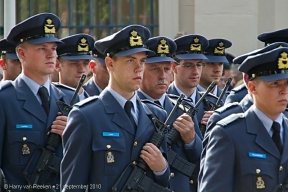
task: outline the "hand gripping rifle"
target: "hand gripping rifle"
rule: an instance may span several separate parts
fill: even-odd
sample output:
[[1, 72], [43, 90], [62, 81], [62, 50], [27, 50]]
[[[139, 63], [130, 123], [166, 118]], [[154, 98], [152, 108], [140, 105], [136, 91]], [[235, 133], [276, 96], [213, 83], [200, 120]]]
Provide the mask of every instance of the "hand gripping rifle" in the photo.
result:
[[[193, 164], [189, 162], [182, 158], [179, 158], [179, 157], [174, 151], [170, 150], [168, 152], [168, 161], [170, 166], [178, 170], [179, 172], [188, 177], [191, 178], [196, 165]], [[196, 113], [198, 109], [197, 109], [201, 103], [205, 98], [210, 91], [216, 86], [216, 82], [212, 82], [209, 86], [207, 90], [202, 96], [197, 103], [193, 106], [190, 105], [188, 111], [185, 110], [186, 108], [184, 104], [184, 108], [181, 109], [191, 117], [193, 117]], [[169, 147], [171, 147], [177, 140], [181, 139], [180, 133], [173, 127], [172, 126], [168, 134], [168, 138], [167, 142]], [[184, 95], [183, 96], [181, 95], [180, 97], [183, 97]], [[186, 103], [188, 102], [183, 101]], [[177, 103], [179, 102], [178, 100]], [[180, 105], [179, 103], [178, 106]]]
[[[220, 104], [222, 100], [222, 99], [226, 93], [227, 89], [228, 89], [230, 84], [231, 84], [232, 78], [228, 78], [227, 82], [226, 82], [225, 86], [222, 91], [215, 104], [211, 102], [209, 103], [213, 106], [208, 110], [210, 111], [214, 111], [218, 108], [222, 106]], [[200, 130], [203, 137], [204, 137], [204, 135], [206, 131], [206, 125], [202, 124], [200, 124], [199, 127]]]
[[[61, 159], [56, 156], [55, 152], [57, 148], [61, 142], [61, 137], [59, 134], [48, 132], [48, 136], [47, 140], [46, 147], [38, 147], [29, 161], [23, 172], [23, 174], [28, 183], [27, 184], [32, 187], [28, 191], [36, 191], [37, 188], [33, 189], [33, 186], [42, 185], [46, 186], [43, 190], [47, 192], [55, 192], [55, 186], [52, 185], [55, 184], [56, 180], [60, 174], [60, 167]], [[57, 101], [58, 106], [63, 115], [67, 116], [72, 108], [74, 102], [79, 90], [83, 84], [86, 77], [83, 73], [80, 80], [71, 100], [69, 105], [62, 101]], [[31, 175], [30, 172], [32, 167], [30, 166], [37, 162], [36, 166]], [[63, 104], [64, 107], [62, 111], [59, 105]]]
[[[117, 181], [112, 188], [112, 192], [119, 192], [118, 187], [119, 184], [122, 179], [122, 178], [128, 169], [129, 166], [133, 166], [133, 170], [126, 182], [121, 192], [172, 192], [171, 190], [163, 187], [156, 183], [150, 178], [146, 175], [146, 173], [149, 168], [145, 161], [141, 158], [138, 161], [128, 165], [128, 166]], [[175, 105], [164, 123], [160, 122], [156, 117], [155, 115], [150, 115], [149, 117], [153, 123], [156, 129], [150, 140], [150, 142], [159, 148], [164, 139], [165, 135], [165, 132], [169, 129], [169, 125], [168, 123], [178, 107], [178, 105]]]

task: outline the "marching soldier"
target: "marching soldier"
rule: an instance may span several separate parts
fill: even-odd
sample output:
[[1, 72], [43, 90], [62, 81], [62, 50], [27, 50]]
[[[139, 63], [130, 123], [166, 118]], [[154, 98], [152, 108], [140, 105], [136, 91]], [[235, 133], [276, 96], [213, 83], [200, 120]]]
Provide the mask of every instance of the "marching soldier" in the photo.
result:
[[[61, 135], [66, 125], [67, 117], [60, 115], [56, 102], [65, 96], [61, 91], [54, 86], [50, 84], [49, 76], [53, 71], [56, 63], [57, 55], [56, 51], [57, 43], [62, 43], [55, 35], [61, 24], [59, 17], [50, 13], [42, 13], [33, 16], [19, 23], [13, 27], [7, 37], [7, 41], [11, 42], [16, 44], [16, 52], [22, 65], [22, 73], [12, 82], [7, 82], [3, 84], [0, 94], [0, 167], [5, 174], [8, 186], [7, 190], [18, 191], [24, 191], [23, 186], [27, 186], [29, 177], [23, 177], [23, 172], [28, 163], [32, 158], [38, 147], [46, 147], [47, 132]], [[53, 182], [45, 181], [43, 185], [49, 184], [59, 190], [60, 179], [58, 175]], [[57, 159], [61, 159], [63, 154], [61, 144], [54, 146]], [[55, 166], [55, 173], [60, 172], [60, 167]], [[32, 170], [36, 165], [37, 161], [32, 163]], [[10, 186], [19, 186], [15, 188], [10, 188]], [[36, 153], [36, 158], [40, 155]]]
[[[126, 189], [130, 187], [125, 184], [132, 171], [133, 163], [138, 162], [139, 156], [146, 162], [147, 166], [145, 171], [154, 184], [160, 185], [164, 188], [168, 186], [170, 171], [167, 161], [160, 150], [154, 144], [149, 142], [155, 131], [154, 125], [147, 115], [151, 115], [150, 108], [163, 123], [167, 115], [165, 111], [154, 105], [144, 105], [137, 96], [136, 91], [139, 87], [142, 80], [143, 69], [147, 56], [155, 53], [146, 48], [145, 43], [150, 36], [150, 31], [145, 27], [138, 25], [130, 25], [113, 34], [95, 42], [95, 48], [101, 53], [106, 56], [105, 61], [110, 77], [108, 86], [103, 90], [99, 96], [93, 96], [78, 103], [69, 114], [67, 126], [63, 135], [64, 157], [61, 164], [61, 182], [62, 191], [69, 191], [71, 185], [79, 185], [92, 186], [89, 191], [111, 191], [113, 186], [119, 190], [125, 187]], [[161, 149], [165, 152], [166, 142], [163, 142]], [[140, 186], [135, 191], [152, 186]], [[84, 191], [86, 190], [77, 188], [75, 191]], [[121, 178], [117, 186], [116, 181]]]
[[[270, 32], [266, 32], [261, 34], [257, 37], [259, 41], [264, 42], [265, 47], [266, 46], [273, 43], [278, 42], [283, 42], [288, 43], [288, 28], [284, 29], [283, 29]], [[226, 104], [234, 102], [239, 102], [244, 98], [247, 93], [247, 89], [245, 84], [243, 84], [239, 86], [231, 90], [231, 91], [227, 97], [225, 103]], [[246, 56], [244, 53], [243, 57], [241, 56], [238, 57], [233, 60], [235, 64], [240, 64], [245, 60]], [[252, 52], [248, 54], [252, 54], [254, 52]]]
[[[177, 45], [177, 49], [174, 58], [177, 63], [172, 65], [172, 69], [174, 73], [174, 81], [169, 87], [167, 92], [170, 94], [179, 95], [183, 93], [186, 97], [191, 99], [191, 104], [195, 105], [201, 97], [201, 93], [197, 90], [197, 86], [200, 80], [201, 74], [204, 64], [203, 60], [207, 60], [207, 57], [204, 56], [203, 52], [208, 46], [208, 40], [204, 37], [200, 35], [191, 35], [193, 34], [180, 37], [174, 40]], [[216, 103], [217, 97], [209, 93], [204, 101], [200, 105], [196, 114], [197, 119], [199, 123], [206, 125], [209, 118], [213, 112], [209, 111], [211, 106], [209, 102]]]
[[[211, 131], [215, 126], [217, 122], [232, 114], [241, 113], [242, 113], [248, 110], [253, 104], [253, 99], [251, 95], [251, 93], [249, 93], [238, 103], [239, 102], [235, 102], [228, 104], [227, 104], [214, 111], [214, 112], [208, 120], [206, 132], [202, 143], [203, 145], [203, 150], [201, 154], [201, 161], [204, 161], [206, 153], [206, 149], [210, 134]], [[288, 44], [283, 42], [279, 42], [277, 43], [273, 43], [268, 46], [261, 49], [250, 52], [242, 55], [236, 58], [236, 60], [240, 60], [240, 58], [243, 62], [247, 57], [267, 52], [280, 47], [288, 47]], [[243, 77], [245, 86], [247, 86], [248, 82], [249, 82], [249, 78], [248, 74], [244, 74]], [[201, 177], [202, 173], [201, 171], [198, 176]], [[287, 111], [284, 111], [285, 115], [286, 115]]]
[[11, 42], [7, 42], [7, 40], [6, 39], [2, 39], [0, 42], [0, 54], [1, 52], [0, 66], [2, 69], [3, 73], [3, 77], [2, 81], [7, 80], [15, 80], [22, 70], [22, 67], [18, 57], [16, 54], [15, 49], [16, 48], [15, 44]]
[[92, 78], [89, 79], [88, 82], [83, 85], [83, 89], [91, 96], [98, 95], [107, 87], [109, 80], [109, 75], [105, 62], [105, 56], [100, 53], [94, 48], [93, 50], [92, 48], [92, 54], [94, 58], [94, 60], [91, 60], [89, 64], [90, 70], [92, 73], [93, 74]]
[[[223, 68], [224, 64], [229, 64], [229, 62], [226, 57], [225, 54], [225, 50], [230, 47], [231, 47], [232, 43], [229, 41], [225, 39], [211, 39], [207, 42], [209, 42], [209, 46], [205, 49], [204, 53], [208, 60], [204, 61], [204, 64], [198, 88], [201, 91], [205, 91], [208, 87], [213, 81], [217, 83], [219, 82], [224, 70]], [[217, 86], [213, 89], [212, 94], [218, 97], [219, 97], [222, 92], [220, 88], [216, 85]], [[222, 98], [223, 104], [226, 98], [225, 96]]]
[[[58, 88], [64, 92], [70, 88], [74, 88], [72, 90], [76, 88], [81, 78], [82, 74], [85, 74], [89, 67], [89, 63], [93, 58], [90, 53], [93, 47], [94, 43], [94, 38], [87, 34], [77, 34], [75, 35], [69, 36], [62, 39], [61, 40], [64, 44], [58, 46], [57, 50], [58, 58], [56, 66], [56, 70], [58, 71], [59, 75], [59, 83], [54, 83]], [[81, 87], [79, 91], [79, 99], [82, 100], [89, 97], [88, 93]]]
[[[247, 87], [252, 96], [254, 103], [247, 111], [243, 113], [233, 114], [219, 121], [210, 133], [205, 158], [201, 163], [201, 170], [203, 174], [199, 179], [199, 190], [204, 192], [213, 191], [254, 191], [258, 190], [270, 192], [272, 191], [284, 182], [288, 175], [288, 156], [284, 151], [288, 151], [288, 121], [283, 112], [286, 108], [288, 101], [288, 82], [287, 63], [288, 47], [279, 48], [253, 56], [248, 57], [239, 67], [240, 71], [248, 75], [249, 81]], [[219, 175], [221, 175], [221, 181], [219, 181]]]
[[[147, 99], [158, 104], [165, 109], [168, 114], [170, 113], [173, 107], [173, 104], [166, 93], [169, 83], [169, 79], [171, 71], [171, 63], [176, 61], [171, 58], [177, 47], [175, 42], [167, 37], [158, 36], [149, 39], [146, 43], [150, 50], [154, 51], [156, 55], [147, 58], [144, 69], [143, 78], [138, 94], [141, 99]], [[178, 110], [170, 121], [172, 126], [181, 134], [181, 138], [176, 141], [174, 145], [170, 148], [182, 158], [194, 164], [199, 166], [200, 156], [202, 149], [202, 136], [198, 127], [198, 123], [194, 124], [191, 117], [183, 112], [179, 107]], [[170, 188], [171, 189], [176, 192], [189, 191], [197, 191], [197, 176], [193, 180], [179, 172], [175, 167], [170, 166], [171, 171]], [[193, 117], [194, 122], [198, 122], [196, 117]], [[197, 175], [196, 171], [193, 175]]]

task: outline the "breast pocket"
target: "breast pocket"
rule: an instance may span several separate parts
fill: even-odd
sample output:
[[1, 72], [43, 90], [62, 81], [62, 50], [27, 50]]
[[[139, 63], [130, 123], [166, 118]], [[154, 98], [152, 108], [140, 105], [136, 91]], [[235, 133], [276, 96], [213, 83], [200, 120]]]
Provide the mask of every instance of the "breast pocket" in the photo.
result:
[[9, 162], [14, 165], [26, 165], [32, 156], [37, 147], [40, 145], [40, 132], [38, 131], [33, 131], [29, 130], [29, 131], [20, 130], [17, 130], [13, 131], [8, 131], [8, 147], [6, 147], [7, 151], [5, 151], [5, 156], [7, 156], [9, 160], [8, 162]]
[[130, 156], [129, 154], [125, 154], [126, 150], [126, 146], [124, 138], [95, 138], [93, 141], [92, 147], [93, 153], [93, 162], [96, 163], [97, 169], [97, 173], [99, 170], [99, 173], [104, 173], [108, 175], [111, 175], [119, 173], [122, 171], [121, 167], [125, 167], [127, 164], [129, 160]]
[[252, 159], [250, 160], [242, 160], [241, 163], [241, 170], [242, 178], [240, 179], [244, 179], [240, 182], [244, 185], [248, 185], [244, 188], [249, 189], [251, 190], [248, 191], [266, 191], [273, 188], [274, 184], [276, 186], [277, 175], [276, 174], [276, 167], [273, 162], [268, 161], [263, 159]]

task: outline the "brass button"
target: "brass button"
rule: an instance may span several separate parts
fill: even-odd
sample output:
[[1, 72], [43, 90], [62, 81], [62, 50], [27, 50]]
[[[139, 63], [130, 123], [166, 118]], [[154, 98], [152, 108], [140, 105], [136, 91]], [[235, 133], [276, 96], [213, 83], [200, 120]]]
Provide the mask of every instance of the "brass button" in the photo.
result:
[[260, 169], [256, 169], [256, 174], [258, 174], [262, 171]]
[[135, 161], [132, 162], [134, 166], [135, 165], [138, 163]]
[[283, 170], [283, 166], [280, 166], [279, 169], [279, 171], [282, 171]]
[[107, 149], [110, 149], [111, 147], [111, 145], [106, 145]]
[[190, 184], [194, 184], [194, 181], [192, 180], [189, 181]]
[[134, 147], [136, 147], [138, 143], [137, 142], [136, 140], [134, 143]]
[[170, 177], [174, 177], [174, 173], [170, 173]]
[[23, 137], [22, 140], [25, 141], [28, 139], [25, 137]]

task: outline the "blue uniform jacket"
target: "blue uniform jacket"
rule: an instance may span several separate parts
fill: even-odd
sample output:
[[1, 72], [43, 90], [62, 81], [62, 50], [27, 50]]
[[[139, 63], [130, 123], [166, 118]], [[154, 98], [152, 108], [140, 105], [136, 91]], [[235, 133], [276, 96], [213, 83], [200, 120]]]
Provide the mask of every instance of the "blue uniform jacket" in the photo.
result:
[[[247, 191], [251, 192], [255, 191], [272, 192], [277, 185], [283, 182], [288, 175], [288, 152], [284, 152], [288, 150], [288, 122], [287, 118], [284, 118], [284, 133], [283, 154], [281, 155], [268, 132], [254, 112], [253, 108], [249, 108], [245, 113], [233, 114], [218, 122], [217, 124], [210, 133], [206, 154], [204, 161], [201, 161], [201, 167], [203, 174], [199, 179], [199, 191], [204, 192], [213, 192], [217, 191], [234, 192], [240, 192]], [[258, 185], [260, 189], [256, 189]]]
[[[141, 149], [145, 143], [149, 141], [155, 130], [153, 123], [148, 117], [139, 98], [137, 101], [137, 106], [139, 110], [139, 117], [137, 130], [136, 133], [131, 123], [124, 110], [108, 90], [104, 90], [98, 97], [94, 96], [82, 101], [75, 105], [69, 115], [66, 129], [63, 136], [64, 156], [61, 165], [61, 186], [83, 185], [87, 185], [91, 191], [111, 191], [112, 187], [123, 172], [125, 171], [126, 167], [134, 161], [138, 161]], [[165, 187], [168, 186], [168, 182], [170, 173], [169, 167], [164, 174], [160, 176], [156, 176], [149, 168], [147, 171], [147, 175], [159, 184]], [[167, 117], [167, 113], [156, 106], [152, 105], [150, 107], [159, 119], [160, 121], [164, 121]], [[122, 189], [132, 170], [131, 165], [125, 173], [123, 178], [118, 187], [119, 190]], [[162, 149], [167, 153], [166, 140], [162, 144]], [[72, 191], [84, 191], [86, 190], [78, 188]], [[70, 188], [64, 188], [63, 191], [68, 191]]]
[[[195, 145], [191, 148], [186, 146], [184, 142], [181, 139], [176, 142], [171, 148], [171, 149], [184, 159], [196, 165], [197, 165], [197, 167], [194, 171], [195, 175], [199, 175], [198, 174], [200, 163], [200, 157], [202, 149], [202, 136], [199, 129], [198, 124], [196, 117], [193, 117], [193, 122], [195, 122], [194, 127], [196, 133], [195, 140]], [[171, 168], [171, 171], [170, 188], [171, 189], [176, 192], [191, 191], [196, 192], [197, 190], [197, 177], [195, 177], [195, 180], [192, 185], [189, 178], [180, 173], [175, 169]], [[174, 106], [167, 95], [165, 97], [164, 106], [163, 106], [167, 113], [169, 115], [172, 110]], [[180, 116], [184, 113], [183, 112], [179, 107], [172, 117], [170, 121], [170, 125], [173, 125], [174, 121]], [[147, 99], [139, 90], [137, 93], [141, 100], [142, 99]]]
[[245, 96], [248, 92], [246, 87], [245, 84], [243, 84], [231, 90], [225, 101], [225, 104], [236, 102], [240, 102]]
[[95, 84], [93, 80], [93, 77], [91, 78], [83, 85], [83, 89], [91, 96], [100, 95], [100, 92], [98, 88]]
[[[50, 131], [50, 127], [55, 119], [59, 110], [58, 106], [56, 105], [56, 101], [64, 97], [64, 94], [58, 89], [52, 85], [50, 87], [50, 110], [48, 118], [46, 113], [37, 99], [30, 89], [21, 77], [17, 77], [15, 81], [5, 85], [0, 92], [0, 166], [3, 170], [7, 180], [8, 184], [21, 185], [23, 191], [23, 186], [26, 185], [26, 181], [23, 176], [22, 173], [24, 169], [37, 147], [42, 147], [46, 146], [47, 133]], [[56, 152], [57, 157], [62, 158], [62, 145], [60, 144]], [[22, 152], [25, 144], [31, 153], [23, 155]], [[60, 179], [59, 177], [54, 185], [59, 189]], [[18, 186], [16, 189], [12, 189], [12, 191], [20, 191]], [[36, 163], [33, 164], [35, 167]]]

